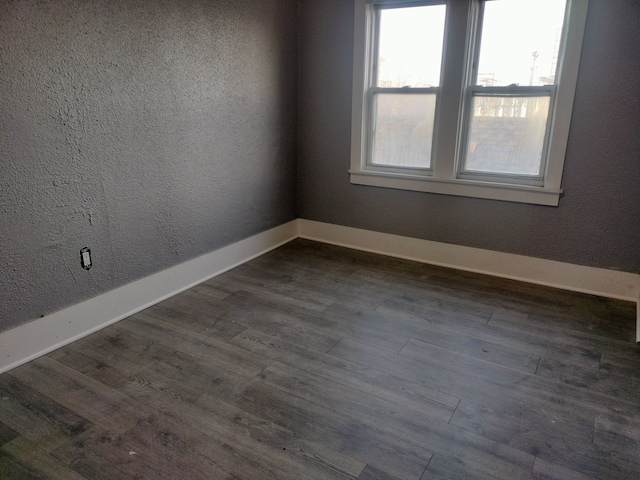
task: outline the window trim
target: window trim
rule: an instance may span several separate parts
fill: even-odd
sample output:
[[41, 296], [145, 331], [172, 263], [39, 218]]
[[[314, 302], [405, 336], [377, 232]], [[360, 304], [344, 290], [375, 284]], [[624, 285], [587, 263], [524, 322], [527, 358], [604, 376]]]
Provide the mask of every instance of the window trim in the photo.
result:
[[[557, 206], [562, 192], [561, 183], [568, 138], [589, 0], [567, 0], [568, 15], [565, 22], [564, 51], [559, 60], [554, 106], [550, 113], [548, 156], [542, 182], [538, 181], [539, 185], [507, 183], [504, 176], [491, 182], [490, 175], [460, 175], [460, 150], [464, 141], [459, 133], [465, 130], [464, 107], [468, 96], [465, 92], [471, 69], [467, 68], [472, 59], [473, 46], [477, 39], [472, 37], [476, 29], [471, 23], [475, 21], [480, 4], [478, 0], [448, 1], [445, 23], [445, 36], [440, 90], [436, 110], [436, 121], [433, 137], [434, 142], [431, 169], [383, 168], [367, 165], [367, 107], [368, 83], [372, 74], [371, 63], [373, 46], [368, 43], [373, 27], [373, 5], [380, 4], [410, 5], [417, 2], [402, 0], [354, 0], [354, 61], [353, 68], [351, 166], [349, 171], [351, 183], [355, 184], [460, 196]], [[464, 43], [451, 32], [467, 31]]]

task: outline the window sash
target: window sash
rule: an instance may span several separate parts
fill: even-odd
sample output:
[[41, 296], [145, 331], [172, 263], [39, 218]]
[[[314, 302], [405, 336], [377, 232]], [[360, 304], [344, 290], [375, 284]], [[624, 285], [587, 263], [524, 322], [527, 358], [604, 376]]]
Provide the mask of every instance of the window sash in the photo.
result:
[[[554, 83], [546, 85], [524, 86], [515, 84], [500, 86], [484, 86], [478, 84], [478, 80], [485, 6], [488, 0], [475, 0], [474, 11], [471, 15], [473, 26], [468, 29], [467, 70], [463, 73], [467, 79], [458, 128], [458, 136], [455, 157], [455, 178], [506, 183], [516, 185], [528, 185], [544, 187], [547, 176], [547, 168], [550, 152], [549, 146], [553, 129], [553, 117], [557, 107], [556, 100], [556, 84], [558, 80], [558, 66], [554, 78]], [[473, 107], [475, 98], [480, 97], [529, 97], [549, 96], [549, 105], [541, 150], [540, 164], [536, 175], [526, 174], [522, 175], [514, 172], [495, 172], [467, 168], [469, 146], [472, 123], [474, 119]], [[571, 0], [567, 0], [564, 22], [562, 29], [562, 38], [563, 42], [560, 49], [560, 57], [566, 41]]]
[[[367, 59], [369, 68], [366, 74], [366, 92], [363, 118], [364, 122], [364, 145], [365, 157], [362, 165], [372, 171], [395, 173], [407, 173], [424, 176], [431, 174], [434, 156], [435, 126], [437, 124], [440, 87], [413, 87], [409, 86], [395, 87], [378, 87], [379, 73], [379, 66], [378, 62], [380, 42], [381, 11], [386, 9], [423, 6], [446, 5], [446, 0], [425, 0], [421, 1], [391, 0], [367, 0], [369, 12], [367, 30], [367, 44], [369, 48]], [[433, 122], [434, 127], [430, 133], [432, 146], [429, 152], [429, 166], [396, 165], [396, 164], [376, 162], [374, 151], [376, 145], [377, 105], [376, 98], [385, 94], [410, 95], [435, 95], [435, 113]], [[441, 76], [443, 65], [440, 64]]]
[[[371, 168], [389, 171], [400, 170], [410, 170], [417, 174], [428, 174], [432, 170], [433, 160], [433, 147], [435, 124], [437, 120], [437, 105], [439, 88], [421, 88], [417, 89], [403, 88], [371, 88], [370, 101], [370, 125], [367, 129], [369, 133], [368, 146], [368, 153], [366, 161], [367, 166]], [[414, 152], [413, 158], [416, 152], [428, 155], [429, 165], [411, 165], [409, 160], [400, 165], [400, 159], [396, 157], [396, 163], [376, 161], [375, 149], [378, 144], [378, 131], [376, 127], [380, 118], [378, 110], [379, 98], [385, 95], [394, 95], [408, 97], [433, 97], [434, 111], [432, 118], [422, 116], [421, 121], [431, 122], [431, 132], [422, 132], [417, 124], [409, 124], [413, 128], [412, 141], [407, 143], [405, 151]], [[427, 149], [424, 144], [425, 141], [432, 146]], [[403, 134], [408, 135], [407, 130]], [[425, 109], [424, 113], [429, 113]]]
[[[461, 124], [459, 137], [458, 150], [456, 156], [458, 160], [457, 173], [457, 178], [493, 182], [500, 182], [518, 185], [544, 186], [545, 175], [549, 152], [549, 142], [551, 137], [553, 113], [555, 107], [556, 85], [536, 86], [509, 86], [487, 87], [476, 85], [468, 86], [464, 106], [464, 114], [461, 118]], [[474, 100], [479, 97], [490, 98], [538, 98], [545, 97], [550, 98], [541, 150], [540, 162], [537, 174], [521, 174], [514, 172], [497, 172], [489, 170], [480, 170], [467, 168], [469, 146], [472, 123], [475, 117], [473, 112]]]

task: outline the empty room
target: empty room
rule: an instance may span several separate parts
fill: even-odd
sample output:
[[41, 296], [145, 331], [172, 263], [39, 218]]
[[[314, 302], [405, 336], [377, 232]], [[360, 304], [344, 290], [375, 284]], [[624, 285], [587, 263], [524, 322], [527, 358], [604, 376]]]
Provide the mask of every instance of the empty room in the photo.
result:
[[634, 0], [63, 0], [0, 0], [0, 479], [92, 479], [625, 480], [640, 478], [640, 191], [640, 2]]

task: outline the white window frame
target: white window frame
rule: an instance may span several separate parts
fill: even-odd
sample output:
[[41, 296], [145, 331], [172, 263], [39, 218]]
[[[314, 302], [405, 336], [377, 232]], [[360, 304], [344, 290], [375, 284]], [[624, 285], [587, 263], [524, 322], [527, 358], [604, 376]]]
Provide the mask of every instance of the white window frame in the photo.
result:
[[381, 168], [367, 164], [369, 129], [367, 103], [372, 75], [373, 47], [370, 43], [375, 22], [375, 5], [388, 4], [417, 5], [430, 3], [417, 0], [355, 0], [351, 162], [350, 181], [354, 184], [545, 205], [557, 206], [562, 192], [561, 183], [586, 20], [589, 0], [567, 0], [567, 15], [564, 28], [564, 45], [560, 52], [556, 85], [550, 111], [547, 158], [542, 178], [533, 184], [524, 183], [514, 176], [511, 184], [508, 175], [493, 179], [489, 176], [472, 176], [460, 174], [460, 161], [466, 126], [464, 103], [468, 100], [467, 86], [475, 51], [476, 29], [480, 0], [448, 0], [447, 5], [443, 59], [433, 138], [433, 150], [430, 169], [415, 169], [399, 167]]

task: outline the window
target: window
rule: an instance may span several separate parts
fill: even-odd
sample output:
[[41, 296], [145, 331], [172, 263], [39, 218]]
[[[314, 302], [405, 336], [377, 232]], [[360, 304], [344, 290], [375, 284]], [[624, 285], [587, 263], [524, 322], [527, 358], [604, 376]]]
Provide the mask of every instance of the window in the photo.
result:
[[355, 0], [355, 27], [351, 183], [557, 206], [561, 192], [561, 182], [588, 0], [421, 0]]

